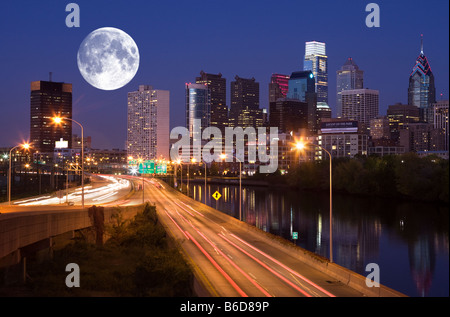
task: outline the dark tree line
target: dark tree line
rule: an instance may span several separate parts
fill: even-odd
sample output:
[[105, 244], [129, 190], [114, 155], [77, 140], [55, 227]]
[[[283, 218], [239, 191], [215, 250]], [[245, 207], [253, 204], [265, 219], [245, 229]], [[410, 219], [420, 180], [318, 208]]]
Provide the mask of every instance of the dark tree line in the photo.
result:
[[[449, 161], [433, 156], [420, 157], [413, 153], [408, 153], [403, 155], [378, 157], [374, 156], [349, 158], [339, 158], [333, 160], [333, 190], [351, 194], [372, 195], [388, 197], [403, 197], [426, 201], [439, 201], [449, 203]], [[329, 160], [319, 162], [309, 162], [303, 163], [291, 169], [287, 175], [286, 180], [287, 184], [300, 189], [315, 190], [324, 190], [329, 189]]]

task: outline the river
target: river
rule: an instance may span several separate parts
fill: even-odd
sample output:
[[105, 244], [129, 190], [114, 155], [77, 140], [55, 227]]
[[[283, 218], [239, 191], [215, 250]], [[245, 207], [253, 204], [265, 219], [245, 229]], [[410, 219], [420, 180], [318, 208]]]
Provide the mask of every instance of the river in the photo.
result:
[[[332, 245], [334, 262], [367, 277], [366, 264], [377, 263], [380, 271], [380, 283], [412, 297], [449, 297], [449, 221], [447, 208], [428, 203], [408, 202], [390, 199], [333, 194], [332, 228]], [[242, 220], [261, 229], [289, 240], [301, 247], [329, 259], [330, 245], [329, 222], [329, 193], [303, 192], [283, 188], [277, 189], [270, 187], [244, 186], [242, 190]], [[239, 186], [229, 185], [207, 184], [207, 205], [239, 219]], [[204, 202], [204, 183], [190, 182], [189, 191], [192, 198]], [[211, 196], [216, 190], [222, 196], [216, 200]], [[298, 238], [293, 240], [293, 233]]]

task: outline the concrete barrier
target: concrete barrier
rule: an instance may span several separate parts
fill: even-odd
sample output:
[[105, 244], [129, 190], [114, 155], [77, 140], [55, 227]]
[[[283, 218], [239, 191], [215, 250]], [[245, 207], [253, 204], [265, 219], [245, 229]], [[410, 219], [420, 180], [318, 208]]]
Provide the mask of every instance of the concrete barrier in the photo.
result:
[[[84, 229], [92, 226], [93, 224], [88, 208], [80, 209], [67, 208], [63, 209], [44, 211], [29, 211], [22, 214], [19, 212], [0, 215], [0, 266], [10, 265], [12, 261], [19, 261], [21, 256], [17, 252], [21, 249], [47, 239], [72, 231]], [[124, 220], [134, 217], [137, 212], [142, 210], [143, 205], [128, 207], [104, 207], [104, 223], [108, 223], [112, 220], [112, 216], [120, 211]]]

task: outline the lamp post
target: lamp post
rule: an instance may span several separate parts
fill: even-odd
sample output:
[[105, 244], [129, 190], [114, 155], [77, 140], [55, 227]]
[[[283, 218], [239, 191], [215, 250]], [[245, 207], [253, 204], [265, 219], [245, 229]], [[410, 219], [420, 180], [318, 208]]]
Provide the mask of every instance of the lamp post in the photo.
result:
[[[207, 184], [207, 172], [206, 163], [202, 158], [203, 165], [204, 163], [205, 171], [205, 177], [204, 182], [205, 186], [205, 190], [204, 197], [205, 195], [204, 202], [205, 206], [206, 204], [206, 200]], [[194, 157], [192, 160], [193, 164], [194, 162], [195, 164], [196, 160]]]
[[12, 151], [17, 148], [21, 146], [22, 146], [23, 149], [28, 149], [30, 148], [30, 144], [29, 143], [25, 143], [16, 146], [10, 149], [9, 154], [9, 161], [8, 180], [8, 202], [10, 206], [11, 204], [11, 171]]
[[68, 120], [73, 122], [80, 126], [81, 130], [81, 170], [82, 178], [81, 182], [82, 188], [82, 207], [84, 210], [84, 129], [82, 125], [80, 123], [73, 119], [65, 117], [53, 117], [53, 122], [57, 124], [61, 124], [63, 120]]
[[142, 189], [143, 193], [142, 198], [142, 202], [144, 205], [145, 201], [145, 190], [144, 173], [144, 166], [143, 162], [144, 162], [142, 158], [140, 158], [139, 157], [138, 162], [142, 164], [142, 174], [141, 172], [142, 180]]
[[[237, 158], [235, 159], [239, 161], [239, 201], [239, 220], [242, 220], [242, 161], [235, 156], [233, 154], [232, 157]], [[227, 155], [225, 154], [221, 154], [220, 157], [222, 160], [226, 159]]]
[[332, 231], [332, 157], [331, 153], [321, 146], [317, 144], [309, 143], [297, 142], [295, 146], [298, 150], [302, 150], [308, 145], [314, 146], [318, 147], [327, 153], [329, 157], [329, 205], [330, 223], [329, 227], [330, 243], [330, 253], [329, 258], [330, 262], [333, 262], [333, 252]]

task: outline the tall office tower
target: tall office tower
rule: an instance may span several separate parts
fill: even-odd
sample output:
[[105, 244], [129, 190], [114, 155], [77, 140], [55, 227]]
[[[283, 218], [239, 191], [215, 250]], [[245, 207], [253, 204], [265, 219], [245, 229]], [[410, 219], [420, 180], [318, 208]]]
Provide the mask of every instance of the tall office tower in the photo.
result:
[[262, 111], [259, 107], [259, 84], [254, 78], [248, 79], [236, 76], [234, 81], [231, 82], [231, 101], [229, 121], [229, 127], [240, 127], [244, 128], [249, 127], [262, 127], [263, 123], [263, 118]]
[[222, 77], [222, 73], [216, 74], [211, 74], [201, 71], [199, 77], [196, 77], [196, 84], [206, 84], [210, 91], [210, 126], [217, 127], [224, 133], [225, 129], [228, 125], [228, 108], [226, 104], [226, 79]]
[[318, 128], [317, 105], [317, 94], [315, 91], [315, 81], [313, 73], [310, 71], [298, 71], [291, 74], [289, 81], [288, 89], [287, 98], [291, 99], [295, 99], [308, 104], [308, 128], [311, 133], [316, 133]]
[[411, 105], [406, 105], [399, 103], [393, 105], [389, 105], [387, 111], [387, 117], [389, 121], [390, 130], [391, 138], [395, 141], [399, 141], [400, 131], [405, 128], [411, 123], [415, 123], [419, 122], [419, 108]]
[[276, 74], [272, 74], [271, 79], [269, 85], [269, 104], [276, 101], [280, 98], [285, 98], [287, 97], [288, 87], [289, 75]]
[[308, 130], [308, 103], [295, 99], [279, 98], [275, 101], [270, 103], [270, 118], [269, 125], [272, 127], [277, 127], [280, 133], [289, 133], [292, 131], [296, 133], [302, 130]]
[[433, 113], [434, 118], [433, 119], [434, 128], [442, 131], [443, 141], [444, 146], [441, 150], [445, 151], [449, 151], [449, 100], [442, 100], [437, 102], [432, 105]]
[[315, 90], [317, 94], [317, 101], [318, 105], [328, 106], [328, 70], [326, 50], [326, 44], [321, 42], [313, 41], [305, 43], [305, 50], [304, 65], [303, 70], [312, 72], [314, 76], [315, 80]]
[[346, 90], [342, 91], [342, 117], [351, 120], [355, 120], [359, 122], [361, 128], [369, 132], [371, 118], [372, 119], [376, 118], [379, 114], [379, 91], [375, 90], [367, 89], [358, 89], [354, 90]]
[[337, 117], [342, 117], [342, 91], [347, 90], [359, 89], [363, 89], [363, 77], [364, 71], [359, 69], [359, 68], [352, 58], [348, 58], [347, 60], [341, 68], [341, 69], [337, 71]]
[[194, 84], [190, 83], [186, 85], [186, 127], [189, 131], [190, 137], [195, 140], [199, 141], [202, 139], [201, 134], [201, 130], [206, 128], [210, 126], [211, 97], [210, 90], [206, 84]]
[[30, 140], [34, 149], [40, 152], [53, 152], [55, 147], [55, 142], [61, 139], [68, 142], [68, 147], [71, 148], [72, 144], [72, 120], [63, 120], [60, 125], [55, 125], [51, 118], [57, 116], [61, 117], [72, 118], [72, 84], [47, 81], [35, 81], [31, 83], [30, 106]]
[[409, 78], [408, 99], [408, 104], [413, 105], [419, 108], [421, 121], [432, 123], [432, 116], [431, 105], [436, 101], [435, 94], [435, 88], [434, 77], [427, 59], [423, 51], [423, 37], [421, 37], [421, 50]]
[[170, 159], [169, 152], [169, 134], [170, 92], [166, 90], [155, 90], [152, 86], [146, 85], [139, 85], [139, 90], [128, 93], [127, 142], [127, 155], [136, 159], [140, 158], [144, 160], [161, 159]]

